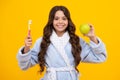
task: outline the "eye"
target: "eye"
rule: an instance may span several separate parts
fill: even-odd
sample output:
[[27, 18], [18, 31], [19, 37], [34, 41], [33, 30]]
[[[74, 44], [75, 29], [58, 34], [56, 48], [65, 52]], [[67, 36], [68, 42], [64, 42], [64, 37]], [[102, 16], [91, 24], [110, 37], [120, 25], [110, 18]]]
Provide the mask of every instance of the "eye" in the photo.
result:
[[61, 18], [64, 20], [67, 20], [67, 18], [65, 17]]
[[56, 17], [55, 16], [54, 20], [58, 20], [60, 18]]

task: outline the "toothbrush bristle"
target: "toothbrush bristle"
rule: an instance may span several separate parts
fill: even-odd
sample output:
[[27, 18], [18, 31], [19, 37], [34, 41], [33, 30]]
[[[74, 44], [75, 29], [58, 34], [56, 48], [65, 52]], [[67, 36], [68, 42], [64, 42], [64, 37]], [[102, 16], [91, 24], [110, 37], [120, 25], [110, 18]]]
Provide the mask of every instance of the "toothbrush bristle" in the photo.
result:
[[30, 20], [29, 19], [28, 24], [32, 24], [32, 20]]

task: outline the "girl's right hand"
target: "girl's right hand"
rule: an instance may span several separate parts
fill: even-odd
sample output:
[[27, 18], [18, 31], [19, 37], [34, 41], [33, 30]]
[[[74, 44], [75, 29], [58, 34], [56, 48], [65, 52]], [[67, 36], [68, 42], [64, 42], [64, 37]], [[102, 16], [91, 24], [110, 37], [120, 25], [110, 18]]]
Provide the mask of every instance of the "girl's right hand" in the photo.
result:
[[27, 37], [25, 39], [24, 44], [25, 42], [24, 53], [27, 53], [30, 49], [30, 48], [32, 45], [32, 39], [30, 34], [30, 30], [29, 29]]

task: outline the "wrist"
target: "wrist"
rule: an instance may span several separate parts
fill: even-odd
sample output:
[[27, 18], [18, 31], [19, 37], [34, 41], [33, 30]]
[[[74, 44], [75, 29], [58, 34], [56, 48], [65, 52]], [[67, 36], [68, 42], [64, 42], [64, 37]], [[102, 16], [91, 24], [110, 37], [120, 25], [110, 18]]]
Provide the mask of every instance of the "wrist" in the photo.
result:
[[23, 53], [27, 53], [30, 49], [29, 47], [25, 47], [23, 51]]
[[98, 44], [98, 41], [96, 36], [91, 36], [93, 37], [89, 37], [91, 41], [92, 41], [97, 44]]

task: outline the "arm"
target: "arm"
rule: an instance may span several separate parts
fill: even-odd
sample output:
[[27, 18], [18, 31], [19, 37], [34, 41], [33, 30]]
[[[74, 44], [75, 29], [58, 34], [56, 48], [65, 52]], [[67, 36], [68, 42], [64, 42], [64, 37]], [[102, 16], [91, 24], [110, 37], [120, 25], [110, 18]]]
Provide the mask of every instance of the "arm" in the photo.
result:
[[91, 40], [90, 43], [91, 44], [86, 43], [84, 40], [80, 39], [80, 43], [82, 48], [81, 56], [82, 60], [80, 61], [85, 62], [90, 62], [95, 63], [104, 62], [105, 61], [107, 56], [106, 51], [106, 49], [104, 43], [100, 40], [101, 39], [97, 37], [98, 44], [97, 42], [97, 44]]
[[38, 39], [34, 45], [34, 47], [30, 50], [27, 52], [23, 54], [24, 47], [20, 48], [18, 52], [17, 57], [18, 63], [21, 69], [24, 70], [28, 69], [28, 68], [33, 66], [38, 63], [38, 54], [40, 50], [40, 44], [42, 40], [42, 38], [41, 38], [39, 39]]
[[81, 58], [82, 58], [82, 62], [96, 62], [94, 63], [103, 62], [105, 61], [107, 56], [106, 51], [106, 49], [104, 43], [97, 37], [96, 36], [94, 31], [94, 27], [92, 25], [88, 25], [90, 26], [90, 30], [89, 33], [85, 34], [84, 35], [90, 39], [90, 44], [87, 43], [81, 39], [80, 38], [80, 43], [82, 47]]

